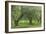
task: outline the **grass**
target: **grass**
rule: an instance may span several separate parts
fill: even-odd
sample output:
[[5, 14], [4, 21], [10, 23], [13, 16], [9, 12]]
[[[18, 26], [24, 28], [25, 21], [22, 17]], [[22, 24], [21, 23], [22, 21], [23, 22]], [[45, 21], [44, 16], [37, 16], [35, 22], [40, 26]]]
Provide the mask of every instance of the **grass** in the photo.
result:
[[18, 24], [19, 25], [13, 28], [27, 28], [31, 27], [32, 28], [41, 26], [40, 25], [40, 23], [36, 20], [32, 20], [32, 25], [29, 24], [29, 20], [20, 20]]

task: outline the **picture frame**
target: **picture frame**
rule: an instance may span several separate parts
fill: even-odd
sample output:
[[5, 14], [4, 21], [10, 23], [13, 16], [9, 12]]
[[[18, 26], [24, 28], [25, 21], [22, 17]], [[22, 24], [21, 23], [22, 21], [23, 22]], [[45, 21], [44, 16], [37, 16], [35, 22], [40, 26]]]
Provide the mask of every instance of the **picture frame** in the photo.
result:
[[[37, 2], [28, 2], [16, 1], [5, 1], [5, 32], [8, 33], [12, 33], [25, 32], [32, 32], [41, 31], [45, 31], [45, 3]], [[29, 9], [28, 7], [29, 5], [29, 7], [32, 6], [30, 7], [34, 6], [33, 7], [35, 6], [34, 10], [36, 8], [37, 10], [36, 6], [38, 6], [43, 7], [39, 9], [39, 8], [37, 9], [41, 10], [41, 16], [42, 14], [41, 19], [41, 24], [42, 24], [40, 28], [27, 28], [29, 27], [25, 28], [21, 28], [17, 27], [19, 28], [13, 28], [12, 30], [11, 26], [12, 28], [11, 21], [12, 23], [11, 18], [12, 18], [11, 15], [13, 14], [10, 14], [14, 12], [15, 14], [16, 12], [15, 10], [15, 12], [11, 10], [13, 9], [14, 11], [13, 7], [15, 6], [19, 7], [17, 6], [23, 6], [25, 8], [26, 6], [28, 9], [27, 10]], [[19, 9], [14, 8], [17, 10]], [[31, 11], [32, 8], [30, 8], [30, 9]], [[23, 13], [25, 10], [22, 12]], [[13, 22], [12, 24], [14, 25]], [[21, 9], [21, 8], [20, 7], [20, 9]], [[23, 9], [22, 8], [22, 10], [23, 10]], [[12, 11], [13, 12], [11, 12], [11, 11]], [[32, 10], [32, 12], [33, 12], [33, 11]], [[28, 13], [29, 12], [27, 12], [27, 13]], [[33, 15], [34, 15], [34, 14], [33, 13]], [[30, 16], [30, 15], [29, 14], [29, 16]], [[35, 17], [36, 17], [36, 16], [35, 15]], [[24, 18], [25, 20], [25, 17]], [[34, 18], [34, 17], [33, 16], [33, 18]], [[38, 18], [38, 17], [37, 16], [37, 18]], [[15, 19], [15, 18], [14, 17], [14, 19]], [[26, 17], [26, 19], [27, 19], [27, 18]], [[30, 18], [29, 17], [29, 19], [30, 19]], [[36, 20], [37, 20], [37, 19], [36, 18]], [[37, 25], [36, 24], [36, 26], [37, 26]], [[31, 27], [32, 27], [32, 26], [31, 25]]]

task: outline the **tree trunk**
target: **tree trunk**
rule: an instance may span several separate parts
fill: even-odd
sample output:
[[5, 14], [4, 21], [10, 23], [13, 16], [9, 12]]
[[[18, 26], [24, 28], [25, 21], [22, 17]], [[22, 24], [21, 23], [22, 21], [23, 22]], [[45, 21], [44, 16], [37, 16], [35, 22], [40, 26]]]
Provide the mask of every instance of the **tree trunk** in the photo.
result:
[[23, 13], [18, 19], [18, 20], [15, 20], [15, 26], [18, 26], [18, 23], [19, 21], [23, 16]]
[[32, 25], [32, 17], [28, 20], [30, 21], [29, 24]]
[[18, 21], [15, 20], [14, 24], [16, 25], [14, 26], [18, 26]]

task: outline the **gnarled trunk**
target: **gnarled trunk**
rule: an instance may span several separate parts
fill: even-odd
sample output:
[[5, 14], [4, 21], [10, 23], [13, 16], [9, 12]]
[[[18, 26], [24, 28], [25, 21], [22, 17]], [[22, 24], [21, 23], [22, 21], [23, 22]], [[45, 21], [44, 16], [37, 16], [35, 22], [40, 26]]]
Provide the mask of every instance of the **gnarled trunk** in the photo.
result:
[[14, 22], [15, 26], [18, 26], [18, 21], [15, 20]]
[[29, 18], [29, 24], [32, 25], [32, 18], [33, 17]]

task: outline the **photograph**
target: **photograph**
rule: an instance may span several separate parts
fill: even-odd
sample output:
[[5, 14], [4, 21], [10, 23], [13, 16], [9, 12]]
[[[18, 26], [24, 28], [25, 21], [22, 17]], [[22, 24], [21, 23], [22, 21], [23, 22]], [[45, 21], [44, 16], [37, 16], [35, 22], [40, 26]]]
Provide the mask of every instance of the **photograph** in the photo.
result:
[[45, 25], [44, 27], [45, 23], [44, 21], [45, 21], [44, 15], [45, 15], [44, 11], [45, 13], [44, 9], [45, 9], [44, 3], [40, 3], [30, 2], [25, 2], [13, 1], [14, 2], [10, 1], [6, 1], [5, 4], [6, 2], [5, 7], [5, 15], [6, 13], [5, 18], [6, 16], [5, 22], [6, 20], [5, 25], [6, 27], [5, 28], [6, 30], [4, 31], [9, 32], [26, 32], [31, 31], [29, 32], [34, 31], [44, 31], [45, 29]]
[[35, 28], [36, 27], [40, 27], [41, 25], [41, 8], [42, 10], [41, 6], [24, 6], [16, 5], [12, 5], [11, 8], [11, 28], [28, 28], [26, 27], [30, 28], [28, 27], [33, 28], [34, 27]]

